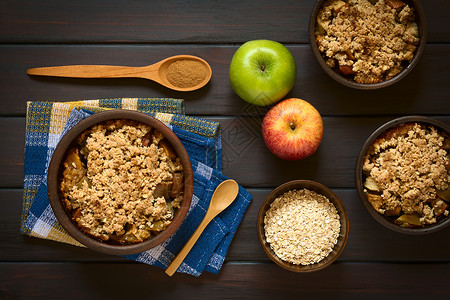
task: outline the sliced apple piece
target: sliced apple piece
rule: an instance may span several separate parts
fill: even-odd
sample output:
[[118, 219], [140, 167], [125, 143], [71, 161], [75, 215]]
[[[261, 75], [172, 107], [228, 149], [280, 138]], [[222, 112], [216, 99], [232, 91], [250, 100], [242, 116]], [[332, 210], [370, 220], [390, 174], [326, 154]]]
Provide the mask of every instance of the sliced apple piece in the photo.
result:
[[328, 19], [324, 20], [320, 18], [320, 16], [319, 14], [317, 18], [316, 31], [316, 35], [318, 35], [317, 38], [321, 38], [326, 32], [326, 30], [325, 28], [330, 24], [330, 20]]
[[349, 59], [354, 61], [355, 59], [354, 55], [352, 54], [350, 50], [347, 49], [345, 52], [348, 58]]
[[141, 239], [137, 237], [134, 233], [128, 232], [124, 234], [123, 239], [125, 241], [129, 243], [137, 243], [142, 241]]
[[401, 207], [399, 206], [395, 207], [394, 209], [386, 210], [385, 213], [386, 216], [399, 216], [401, 212]]
[[86, 174], [81, 180], [76, 183], [76, 187], [79, 189], [82, 189], [83, 187], [84, 182], [86, 182], [88, 186], [88, 187], [92, 187], [92, 183], [90, 179], [89, 179]]
[[73, 212], [72, 219], [72, 220], [77, 222], [78, 224], [78, 220], [81, 216], [81, 211], [79, 207], [78, 209], [77, 209]]
[[444, 141], [444, 143], [442, 147], [444, 150], [449, 151], [450, 151], [450, 137], [446, 137]]
[[378, 184], [374, 178], [369, 176], [370, 177], [367, 177], [364, 183], [364, 188], [365, 186], [368, 190], [373, 191], [380, 192], [381, 190], [381, 189]]
[[80, 158], [78, 149], [77, 148], [73, 148], [69, 150], [65, 164], [67, 168], [78, 169], [84, 168]]
[[181, 194], [183, 187], [183, 180], [184, 178], [183, 173], [177, 172], [175, 174], [174, 172], [173, 179], [172, 188], [169, 194], [170, 198], [174, 198]]
[[338, 0], [334, 1], [333, 1], [331, 5], [332, 5], [332, 9], [337, 13], [335, 14], [339, 13], [339, 12], [343, 7], [347, 5], [344, 1]]
[[445, 202], [438, 198], [431, 201], [432, 208], [436, 217], [440, 216], [441, 215], [448, 209], [449, 205]]
[[402, 227], [409, 228], [413, 228], [418, 227], [423, 225], [423, 221], [420, 220], [420, 216], [418, 214], [414, 213], [412, 214], [404, 214], [395, 220], [395, 223], [401, 226]]
[[153, 137], [153, 133], [151, 130], [145, 134], [142, 139], [142, 145], [145, 146], [149, 146], [151, 144]]
[[144, 240], [149, 238], [151, 235], [150, 231], [149, 231], [145, 229], [139, 229], [137, 233], [137, 236], [139, 236], [140, 240]]
[[450, 184], [449, 187], [445, 190], [437, 190], [437, 193], [438, 197], [445, 201], [450, 202]]
[[161, 220], [157, 220], [159, 221], [154, 222], [149, 230], [154, 231], [162, 231], [164, 228], [164, 224]]
[[367, 194], [366, 195], [368, 201], [376, 211], [379, 211], [383, 205], [383, 199], [380, 195], [370, 194], [371, 193]]
[[154, 191], [153, 192], [153, 197], [156, 198], [163, 197], [166, 199], [168, 199], [170, 194], [172, 190], [172, 185], [174, 185], [170, 182], [162, 182], [158, 184], [157, 184]]
[[166, 155], [172, 160], [176, 158], [176, 153], [172, 145], [165, 139], [164, 139], [159, 142], [159, 146], [163, 148], [165, 152]]
[[399, 9], [406, 5], [403, 1], [399, 0], [385, 0], [385, 3], [389, 6], [395, 9]]
[[345, 65], [339, 64], [339, 69], [342, 74], [347, 75], [351, 75], [355, 73], [352, 68], [351, 66], [347, 65]]

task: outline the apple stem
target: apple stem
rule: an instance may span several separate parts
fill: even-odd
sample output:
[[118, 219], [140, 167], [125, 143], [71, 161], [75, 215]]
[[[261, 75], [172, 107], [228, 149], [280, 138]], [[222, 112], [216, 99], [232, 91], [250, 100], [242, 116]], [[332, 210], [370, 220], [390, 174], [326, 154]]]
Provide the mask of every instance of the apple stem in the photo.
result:
[[261, 65], [261, 71], [264, 72], [265, 70], [265, 65]]

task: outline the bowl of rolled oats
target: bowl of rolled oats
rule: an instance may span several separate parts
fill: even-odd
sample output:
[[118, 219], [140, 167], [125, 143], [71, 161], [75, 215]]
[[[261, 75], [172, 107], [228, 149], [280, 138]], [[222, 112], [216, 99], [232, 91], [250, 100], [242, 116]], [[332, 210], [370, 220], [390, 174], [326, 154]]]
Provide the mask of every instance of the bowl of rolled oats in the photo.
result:
[[191, 164], [185, 148], [171, 129], [157, 119], [143, 113], [127, 110], [110, 110], [92, 115], [79, 122], [62, 137], [53, 154], [48, 169], [47, 189], [51, 206], [55, 215], [62, 226], [73, 238], [88, 248], [107, 254], [128, 255], [143, 252], [160, 244], [170, 237], [182, 223], [190, 206], [193, 190], [193, 177]]
[[357, 159], [355, 173], [357, 191], [362, 202], [367, 210], [374, 219], [389, 229], [406, 234], [424, 234], [434, 232], [450, 225], [450, 126], [436, 119], [422, 116], [406, 116], [389, 121], [373, 132], [366, 141], [361, 150]]
[[318, 0], [311, 13], [309, 24], [309, 40], [312, 51], [319, 64], [328, 75], [340, 83], [352, 88], [366, 90], [389, 86], [405, 77], [417, 64], [424, 51], [426, 43], [426, 25], [424, 17], [424, 11], [419, 0]]
[[307, 180], [295, 180], [283, 184], [272, 191], [264, 201], [259, 211], [257, 223], [258, 238], [263, 249], [270, 259], [278, 265], [288, 270], [296, 272], [311, 272], [323, 269], [330, 265], [340, 256], [348, 239], [349, 225], [348, 217], [343, 203], [330, 189], [319, 183]]

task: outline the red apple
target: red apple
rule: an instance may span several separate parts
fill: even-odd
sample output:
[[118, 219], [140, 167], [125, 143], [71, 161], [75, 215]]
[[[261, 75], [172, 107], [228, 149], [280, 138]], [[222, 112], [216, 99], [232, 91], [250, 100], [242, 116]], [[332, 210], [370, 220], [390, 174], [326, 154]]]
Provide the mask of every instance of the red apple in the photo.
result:
[[289, 160], [297, 160], [305, 158], [313, 154], [317, 149], [322, 139], [323, 133], [323, 122], [319, 113], [311, 104], [304, 100], [296, 98], [291, 98], [282, 101], [277, 104], [268, 111], [263, 120], [262, 127], [262, 134], [266, 145], [271, 152], [282, 159]]

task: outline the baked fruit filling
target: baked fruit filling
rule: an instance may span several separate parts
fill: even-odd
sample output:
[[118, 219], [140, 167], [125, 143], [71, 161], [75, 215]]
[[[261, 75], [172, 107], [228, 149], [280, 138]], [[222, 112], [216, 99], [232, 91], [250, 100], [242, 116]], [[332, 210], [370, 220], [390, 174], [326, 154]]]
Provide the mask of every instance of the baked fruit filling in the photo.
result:
[[316, 40], [318, 47], [328, 66], [345, 77], [350, 78], [359, 83], [370, 84], [379, 83], [391, 79], [401, 72], [412, 60], [416, 49], [419, 43], [419, 29], [415, 19], [414, 9], [403, 1], [397, 0], [330, 0], [325, 2], [318, 14], [316, 22]]
[[390, 218], [397, 224], [403, 227], [413, 228], [436, 223], [439, 218], [447, 217], [449, 213], [450, 197], [449, 175], [450, 165], [450, 142], [448, 133], [443, 132], [431, 125], [419, 123], [407, 123], [389, 130], [374, 141], [365, 155], [363, 165], [363, 175], [364, 189], [367, 199], [376, 211]]
[[66, 211], [76, 225], [85, 233], [101, 241], [112, 244], [133, 244], [141, 242], [162, 231], [171, 223], [183, 198], [184, 176], [182, 163], [169, 142], [160, 132], [146, 124], [130, 120], [121, 119], [103, 122], [88, 129], [80, 135], [67, 153], [62, 168], [59, 185], [60, 191]]

